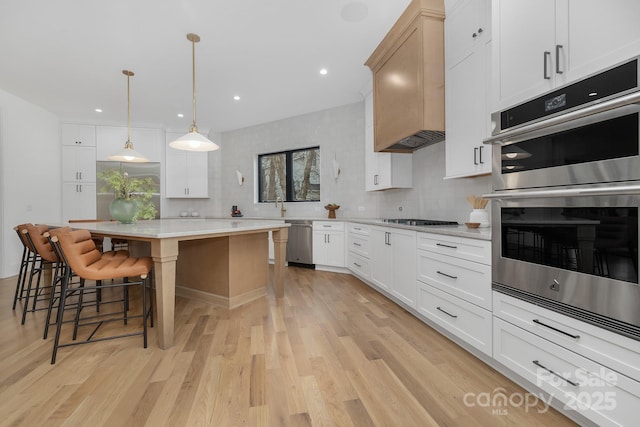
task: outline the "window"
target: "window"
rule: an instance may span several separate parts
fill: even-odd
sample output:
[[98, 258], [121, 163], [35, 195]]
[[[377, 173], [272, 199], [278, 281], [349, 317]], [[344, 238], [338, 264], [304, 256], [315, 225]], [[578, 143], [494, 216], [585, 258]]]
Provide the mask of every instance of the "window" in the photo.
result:
[[318, 146], [309, 148], [259, 155], [258, 160], [259, 192], [259, 202], [272, 202], [279, 198], [288, 202], [299, 201], [320, 201], [320, 176], [319, 169], [320, 151]]

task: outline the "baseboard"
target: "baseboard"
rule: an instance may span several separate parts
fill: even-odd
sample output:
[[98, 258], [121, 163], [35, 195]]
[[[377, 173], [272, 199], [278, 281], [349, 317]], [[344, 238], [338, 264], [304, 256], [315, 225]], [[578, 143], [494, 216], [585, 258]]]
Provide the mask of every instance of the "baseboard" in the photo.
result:
[[182, 286], [176, 286], [176, 296], [178, 296], [201, 301], [225, 308], [232, 309], [257, 299], [266, 295], [266, 288], [259, 288], [231, 298], [213, 294], [206, 292], [189, 288]]

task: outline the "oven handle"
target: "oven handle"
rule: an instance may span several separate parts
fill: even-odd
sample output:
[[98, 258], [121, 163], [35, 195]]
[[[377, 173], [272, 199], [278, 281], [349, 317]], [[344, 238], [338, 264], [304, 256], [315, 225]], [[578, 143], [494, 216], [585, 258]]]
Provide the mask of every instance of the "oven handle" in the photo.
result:
[[485, 144], [500, 144], [511, 140], [525, 134], [568, 122], [591, 115], [599, 113], [632, 104], [636, 104], [640, 103], [640, 90], [629, 94], [599, 103], [544, 120], [520, 127], [488, 138], [482, 141]]
[[485, 194], [482, 198], [503, 200], [504, 199], [518, 199], [560, 197], [598, 196], [629, 195], [640, 195], [640, 185], [628, 185], [626, 186], [604, 187], [597, 188], [583, 189], [540, 190], [524, 191], [516, 191], [504, 193], [497, 193]]

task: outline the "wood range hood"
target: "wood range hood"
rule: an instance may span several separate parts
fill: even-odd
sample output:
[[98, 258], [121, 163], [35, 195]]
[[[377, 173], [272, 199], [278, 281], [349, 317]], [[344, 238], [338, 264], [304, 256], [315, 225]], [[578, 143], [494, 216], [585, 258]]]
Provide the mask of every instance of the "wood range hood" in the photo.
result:
[[444, 20], [445, 16], [443, 0], [413, 0], [365, 63], [373, 71], [374, 130], [374, 150], [378, 152], [411, 152], [416, 149], [444, 140], [445, 132], [444, 47]]

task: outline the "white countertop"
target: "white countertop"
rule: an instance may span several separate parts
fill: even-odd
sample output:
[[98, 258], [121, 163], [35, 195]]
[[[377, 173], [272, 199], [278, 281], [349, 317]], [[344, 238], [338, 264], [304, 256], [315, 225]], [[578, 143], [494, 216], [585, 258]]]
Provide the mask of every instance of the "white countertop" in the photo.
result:
[[231, 219], [177, 218], [175, 219], [140, 220], [132, 224], [123, 224], [116, 221], [74, 223], [71, 227], [86, 229], [90, 231], [121, 236], [160, 238], [182, 237], [218, 233], [227, 233], [234, 232], [267, 230], [290, 225], [279, 219], [258, 219], [244, 220]]
[[[235, 220], [239, 222], [244, 222], [277, 221], [281, 223], [287, 220], [335, 221], [350, 222], [379, 226], [404, 229], [437, 234], [461, 237], [491, 241], [491, 227], [486, 228], [470, 229], [464, 225], [442, 226], [414, 226], [384, 222], [380, 219], [352, 218], [341, 217], [333, 219], [322, 217], [315, 218], [303, 217], [270, 218], [250, 217], [239, 217], [237, 218], [229, 218], [228, 221]], [[187, 221], [198, 220], [198, 218], [180, 217], [175, 220]], [[211, 219], [207, 221], [225, 221], [225, 219]]]

